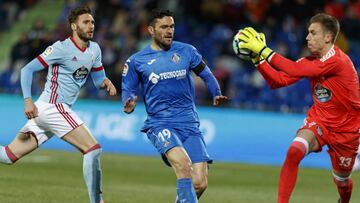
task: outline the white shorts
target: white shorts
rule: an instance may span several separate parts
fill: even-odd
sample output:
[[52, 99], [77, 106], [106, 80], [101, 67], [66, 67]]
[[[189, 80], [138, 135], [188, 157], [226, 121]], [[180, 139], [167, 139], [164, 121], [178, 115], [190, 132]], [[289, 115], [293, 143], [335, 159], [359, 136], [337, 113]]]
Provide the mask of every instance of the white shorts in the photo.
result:
[[52, 104], [39, 100], [34, 103], [38, 109], [38, 117], [27, 121], [27, 122], [19, 132], [26, 133], [33, 133], [39, 145], [45, 142], [49, 139], [54, 135], [56, 135], [61, 138], [68, 133], [83, 124], [83, 121], [78, 117], [76, 113], [72, 111], [70, 107], [66, 104], [62, 103], [56, 104]]

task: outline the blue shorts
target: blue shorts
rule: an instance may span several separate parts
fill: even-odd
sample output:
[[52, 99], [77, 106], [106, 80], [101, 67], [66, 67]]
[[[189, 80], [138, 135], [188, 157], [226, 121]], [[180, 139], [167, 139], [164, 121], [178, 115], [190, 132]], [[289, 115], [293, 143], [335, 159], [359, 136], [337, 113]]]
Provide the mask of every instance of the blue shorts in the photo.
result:
[[204, 162], [213, 163], [207, 151], [205, 142], [199, 128], [195, 127], [186, 127], [172, 128], [160, 126], [155, 127], [151, 128], [146, 132], [148, 138], [162, 156], [166, 164], [169, 165], [164, 154], [169, 150], [174, 147], [180, 146], [184, 148], [189, 156], [193, 164], [194, 163]]

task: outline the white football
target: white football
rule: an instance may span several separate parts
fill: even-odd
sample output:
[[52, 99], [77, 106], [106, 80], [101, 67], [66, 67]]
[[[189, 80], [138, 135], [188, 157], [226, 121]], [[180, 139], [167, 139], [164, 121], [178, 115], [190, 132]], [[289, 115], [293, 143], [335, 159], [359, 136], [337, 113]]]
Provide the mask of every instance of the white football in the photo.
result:
[[249, 50], [244, 48], [240, 48], [241, 43], [245, 43], [243, 41], [239, 39], [239, 34], [242, 32], [240, 31], [234, 36], [233, 41], [233, 49], [235, 54], [240, 58], [244, 60], [250, 60], [255, 57], [256, 57], [256, 53], [253, 52]]

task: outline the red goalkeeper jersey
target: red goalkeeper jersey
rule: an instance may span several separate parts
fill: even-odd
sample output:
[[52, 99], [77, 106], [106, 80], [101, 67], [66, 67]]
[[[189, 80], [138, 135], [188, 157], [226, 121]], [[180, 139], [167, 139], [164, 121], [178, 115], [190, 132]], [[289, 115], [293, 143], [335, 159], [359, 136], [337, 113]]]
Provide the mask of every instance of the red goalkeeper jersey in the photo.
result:
[[295, 62], [287, 59], [276, 53], [272, 56], [270, 63], [264, 62], [259, 65], [258, 69], [269, 85], [273, 88], [287, 86], [294, 83], [304, 77], [310, 80], [312, 95], [314, 103], [308, 111], [308, 116], [320, 122], [329, 130], [335, 132], [358, 132], [360, 128], [360, 92], [358, 75], [349, 57], [337, 47], [333, 46], [326, 55], [321, 58], [308, 57], [302, 58]]

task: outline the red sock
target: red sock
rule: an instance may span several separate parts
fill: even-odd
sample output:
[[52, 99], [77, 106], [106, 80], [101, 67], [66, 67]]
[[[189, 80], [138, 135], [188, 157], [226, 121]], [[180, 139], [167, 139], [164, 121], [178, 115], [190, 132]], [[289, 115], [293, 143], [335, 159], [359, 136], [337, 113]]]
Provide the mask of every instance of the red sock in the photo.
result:
[[288, 150], [285, 162], [284, 163], [281, 170], [280, 177], [278, 192], [278, 203], [288, 203], [296, 182], [298, 171], [300, 161], [301, 161], [306, 154], [307, 152], [307, 146], [302, 142], [295, 140], [291, 145]]
[[338, 191], [340, 195], [341, 203], [349, 203], [351, 198], [353, 182], [351, 178], [345, 181], [340, 181], [334, 178], [334, 182], [336, 183], [338, 190]]

